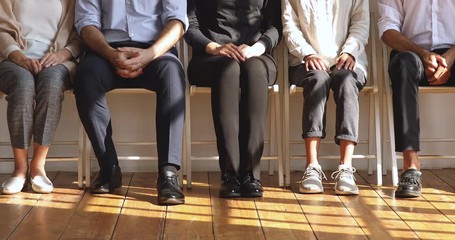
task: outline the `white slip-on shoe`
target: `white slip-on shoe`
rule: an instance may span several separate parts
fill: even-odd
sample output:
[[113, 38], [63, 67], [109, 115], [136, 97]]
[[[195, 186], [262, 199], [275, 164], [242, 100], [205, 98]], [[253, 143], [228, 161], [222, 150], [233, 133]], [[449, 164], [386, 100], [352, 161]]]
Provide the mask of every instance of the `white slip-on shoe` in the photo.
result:
[[357, 186], [356, 186], [354, 174], [356, 171], [356, 169], [352, 167], [344, 165], [339, 165], [338, 170], [338, 171], [333, 172], [331, 176], [336, 181], [335, 186], [335, 194], [342, 195], [357, 195], [359, 194], [359, 190]]
[[15, 194], [21, 192], [21, 191], [24, 187], [26, 180], [26, 178], [14, 177], [12, 177], [10, 178], [2, 184], [2, 194]]
[[309, 164], [304, 173], [299, 188], [299, 192], [302, 193], [322, 193], [323, 191], [322, 179], [326, 179], [326, 177], [322, 170], [320, 165], [318, 164]]
[[54, 188], [52, 182], [45, 176], [36, 176], [30, 179], [33, 191], [34, 191], [38, 193], [50, 193], [52, 192]]

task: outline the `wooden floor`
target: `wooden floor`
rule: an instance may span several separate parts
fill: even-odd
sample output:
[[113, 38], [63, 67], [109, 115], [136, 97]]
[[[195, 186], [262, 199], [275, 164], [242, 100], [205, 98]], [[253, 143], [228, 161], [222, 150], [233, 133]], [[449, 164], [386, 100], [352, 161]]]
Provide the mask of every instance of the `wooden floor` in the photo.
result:
[[[324, 194], [305, 195], [296, 193], [302, 172], [293, 173], [293, 189], [278, 188], [276, 177], [263, 174], [262, 181], [266, 191], [263, 198], [228, 200], [218, 198], [220, 181], [219, 173], [194, 173], [193, 189], [186, 191], [186, 204], [166, 207], [157, 205], [157, 193], [155, 187], [156, 173], [124, 173], [122, 190], [115, 194], [95, 196], [76, 188], [76, 173], [60, 172], [49, 173], [56, 188], [53, 194], [43, 195], [25, 191], [14, 196], [0, 195], [0, 239], [177, 239], [337, 239], [455, 239], [455, 169], [448, 170], [423, 170], [423, 196], [415, 199], [394, 199], [392, 187], [375, 188], [375, 176], [369, 176], [362, 172], [356, 175], [357, 182], [361, 190], [359, 196], [335, 196], [333, 189], [333, 182], [326, 183]], [[390, 186], [391, 181], [389, 175], [385, 180], [385, 185]], [[0, 175], [1, 182], [9, 175]]]

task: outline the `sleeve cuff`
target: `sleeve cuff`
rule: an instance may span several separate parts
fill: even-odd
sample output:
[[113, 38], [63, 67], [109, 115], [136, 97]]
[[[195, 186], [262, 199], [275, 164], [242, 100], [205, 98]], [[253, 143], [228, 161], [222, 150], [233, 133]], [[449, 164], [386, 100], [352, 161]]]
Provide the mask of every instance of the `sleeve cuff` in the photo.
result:
[[8, 47], [7, 47], [4, 54], [4, 55], [7, 59], [9, 55], [13, 52], [17, 50], [20, 50], [21, 51], [20, 47], [17, 45], [12, 45]]

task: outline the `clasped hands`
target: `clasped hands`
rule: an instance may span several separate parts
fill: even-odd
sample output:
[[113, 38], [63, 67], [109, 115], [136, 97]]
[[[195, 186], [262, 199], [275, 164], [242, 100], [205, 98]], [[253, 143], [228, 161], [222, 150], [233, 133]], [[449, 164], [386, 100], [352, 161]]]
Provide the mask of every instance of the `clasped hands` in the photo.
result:
[[113, 50], [114, 55], [110, 58], [111, 62], [114, 66], [118, 75], [124, 78], [135, 78], [139, 76], [143, 73], [144, 68], [154, 59], [154, 54], [152, 49], [144, 49], [132, 47], [121, 47]]
[[451, 75], [451, 69], [453, 61], [449, 62], [447, 58], [443, 54], [442, 56], [438, 54], [431, 52], [427, 52], [422, 58], [423, 63], [425, 68], [424, 72], [430, 85], [441, 85], [446, 83], [449, 79]]
[[244, 44], [238, 46], [232, 43], [221, 45], [217, 43], [213, 42], [206, 45], [206, 53], [213, 55], [220, 55], [228, 57], [233, 59], [237, 62], [245, 62], [248, 58], [261, 56], [265, 51], [265, 46], [261, 43], [256, 43], [251, 46]]

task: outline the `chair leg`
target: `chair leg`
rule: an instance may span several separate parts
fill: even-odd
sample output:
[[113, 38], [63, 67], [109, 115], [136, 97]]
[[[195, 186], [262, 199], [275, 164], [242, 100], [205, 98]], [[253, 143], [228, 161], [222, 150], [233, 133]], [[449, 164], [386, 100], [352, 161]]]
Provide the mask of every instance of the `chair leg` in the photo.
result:
[[377, 184], [378, 186], [382, 186], [382, 157], [381, 140], [380, 117], [380, 113], [379, 98], [378, 93], [375, 93], [373, 97], [374, 99], [374, 116], [375, 136], [375, 142], [374, 140], [376, 147], [375, 151], [376, 153], [376, 164]]
[[285, 170], [284, 174], [285, 176], [285, 186], [289, 187], [290, 185], [291, 180], [290, 171], [290, 149], [289, 128], [289, 95], [289, 90], [288, 88], [284, 88], [283, 93], [284, 93], [283, 104], [283, 132], [282, 136], [283, 142], [283, 163]]
[[[374, 128], [374, 105], [373, 96], [370, 95], [369, 98], [369, 119], [368, 138], [368, 151], [369, 155], [372, 155], [374, 152], [374, 145], [372, 144], [374, 140], [373, 134]], [[368, 175], [372, 175], [373, 173], [373, 158], [368, 158]]]
[[[269, 133], [270, 131], [269, 138], [269, 156], [275, 156], [276, 154], [276, 143], [279, 141], [276, 141], [276, 122], [274, 117], [277, 110], [275, 102], [276, 102], [275, 95], [277, 94], [273, 92], [269, 94], [269, 98], [270, 104], [269, 102], [270, 110], [270, 124]], [[272, 176], [274, 172], [274, 167], [275, 161], [271, 160], [269, 160], [269, 175]]]
[[275, 125], [274, 123], [276, 130], [276, 148], [278, 156], [277, 160], [278, 166], [278, 176], [279, 184], [280, 188], [285, 186], [284, 182], [283, 165], [283, 156], [282, 152], [283, 140], [283, 136], [281, 130], [281, 114], [279, 110], [281, 105], [280, 102], [280, 97], [279, 93], [274, 93], [273, 96], [274, 96], [275, 112]]
[[186, 152], [186, 172], [187, 188], [190, 189], [192, 188], [192, 146], [191, 141], [192, 143], [191, 130], [191, 113], [190, 108], [191, 110], [189, 86], [187, 89], [185, 100], [186, 101], [185, 130], [185, 134], [186, 140], [185, 138]]
[[394, 150], [395, 142], [394, 129], [393, 118], [393, 114], [392, 97], [390, 93], [386, 95], [387, 99], [387, 110], [388, 120], [387, 118], [389, 129], [390, 149], [390, 153], [392, 164], [392, 182], [394, 186], [397, 186], [398, 182], [398, 177], [397, 158], [396, 153]]
[[85, 171], [85, 184], [86, 188], [89, 188], [91, 183], [91, 150], [90, 141], [87, 135], [88, 134], [84, 134], [84, 148], [83, 153], [84, 151]]
[[78, 123], [78, 134], [79, 142], [78, 140], [79, 146], [79, 150], [78, 169], [78, 188], [83, 188], [83, 178], [85, 177], [85, 173], [84, 175], [83, 171], [85, 163], [84, 152], [84, 129], [81, 122], [79, 120]]

